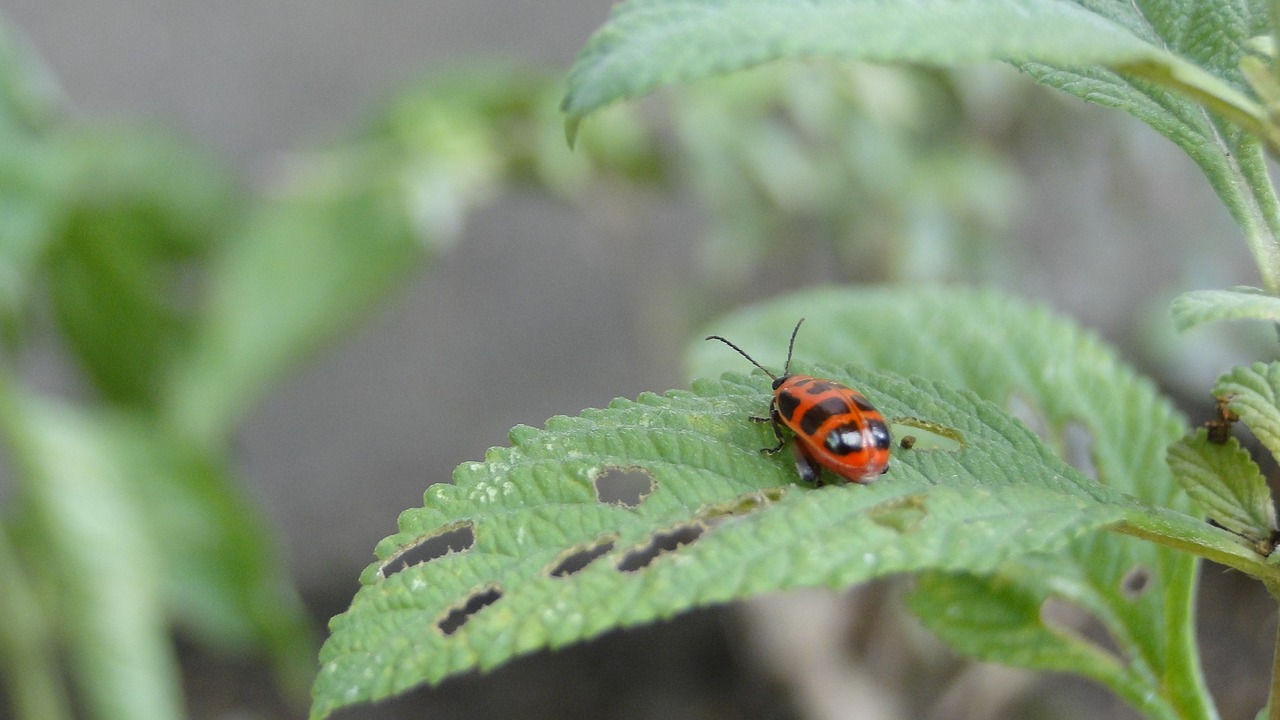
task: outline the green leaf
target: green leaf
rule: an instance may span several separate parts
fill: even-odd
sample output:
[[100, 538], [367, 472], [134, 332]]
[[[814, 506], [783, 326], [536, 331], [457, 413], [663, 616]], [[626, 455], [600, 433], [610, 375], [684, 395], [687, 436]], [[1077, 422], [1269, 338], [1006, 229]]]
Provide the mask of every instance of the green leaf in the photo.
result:
[[661, 85], [719, 74], [782, 58], [851, 60], [949, 65], [982, 60], [1008, 60], [1074, 67], [1101, 65], [1130, 67], [1175, 85], [1200, 89], [1261, 123], [1265, 114], [1251, 100], [1146, 37], [1142, 28], [1116, 21], [1093, 7], [1049, 0], [928, 0], [921, 2], [888, 4], [859, 0], [827, 0], [802, 4], [780, 0], [631, 0], [615, 7], [607, 24], [592, 37], [574, 65], [563, 105], [571, 128], [586, 115], [608, 103], [646, 93]]
[[57, 610], [68, 661], [83, 694], [82, 703], [91, 716], [103, 720], [175, 720], [183, 716], [180, 686], [161, 597], [160, 561], [146, 530], [145, 516], [128, 493], [129, 480], [113, 457], [110, 438], [97, 422], [72, 410], [30, 398], [14, 397], [10, 387], [0, 388], [0, 422], [20, 473], [18, 491], [28, 520], [25, 565], [44, 569], [44, 583]]
[[[919, 578], [914, 592], [908, 596], [908, 605], [930, 630], [960, 651], [969, 655], [1033, 669], [1075, 673], [1089, 677], [1112, 687], [1132, 687], [1129, 697], [1144, 691], [1142, 684], [1134, 681], [1121, 658], [1091, 641], [1084, 640], [1073, 628], [1053, 625], [1045, 621], [1045, 598], [1051, 594], [1064, 595], [1078, 587], [1079, 583], [1062, 582], [1059, 568], [1053, 568], [1045, 577], [1028, 572], [999, 573], [992, 579], [967, 575], [932, 573]], [[1077, 596], [1086, 601], [1091, 595], [1086, 592]], [[1027, 558], [1027, 567], [1034, 567], [1034, 559]]]
[[72, 717], [62, 670], [58, 663], [55, 623], [48, 608], [40, 602], [31, 574], [21, 564], [17, 550], [10, 541], [8, 529], [0, 523], [0, 576], [5, 579], [0, 585], [0, 615], [7, 620], [0, 624], [0, 678], [10, 698], [9, 702], [17, 718], [39, 718], [43, 720], [68, 720]]
[[76, 169], [62, 204], [58, 238], [46, 252], [47, 271], [57, 317], [71, 347], [99, 391], [113, 402], [143, 407], [154, 403], [169, 364], [187, 337], [188, 315], [184, 300], [191, 290], [183, 286], [185, 263], [201, 256], [226, 223], [231, 209], [229, 185], [214, 163], [184, 143], [138, 129], [59, 137], [58, 149]]
[[31, 302], [42, 254], [60, 230], [63, 213], [63, 198], [74, 168], [66, 154], [57, 151], [45, 138], [56, 125], [61, 100], [46, 68], [13, 26], [0, 17], [0, 219], [0, 323], [0, 331], [11, 337], [19, 329], [23, 315]]
[[[1166, 447], [1185, 433], [1185, 422], [1152, 385], [1118, 360], [1112, 350], [1070, 322], [1043, 309], [994, 292], [905, 287], [870, 290], [825, 289], [797, 294], [735, 315], [713, 327], [768, 365], [768, 347], [776, 348], [773, 366], [781, 366], [787, 333], [799, 317], [807, 318], [794, 347], [796, 359], [817, 362], [854, 362], [924, 376], [969, 389], [1016, 412], [1053, 448], [1108, 487], [1160, 507], [1184, 511], [1190, 507], [1163, 460]], [[1094, 613], [1121, 648], [1129, 679], [1112, 689], [1137, 704], [1132, 682], [1143, 677], [1151, 698], [1167, 712], [1202, 718], [1204, 693], [1195, 655], [1191, 594], [1196, 573], [1194, 559], [1188, 554], [1114, 535], [1091, 535], [1072, 542], [1068, 552], [1024, 567], [1010, 561], [991, 582], [995, 599], [1001, 596], [996, 586], [1011, 582], [1023, 587], [1053, 588], [1068, 582], [1077, 587], [1072, 602], [1106, 611]], [[1133, 515], [1135, 522], [1184, 539], [1188, 548], [1206, 545], [1259, 573], [1260, 559], [1241, 548], [1232, 549], [1230, 536], [1182, 513], [1150, 513], [1145, 510]], [[692, 371], [704, 374], [742, 365], [743, 360], [724, 348], [708, 342], [692, 352]], [[1133, 573], [1150, 577], [1139, 594], [1124, 590]], [[1015, 663], [1021, 659], [994, 646], [987, 659]], [[1033, 585], [1028, 575], [1048, 574], [1043, 583]], [[987, 610], [975, 607], [964, 611], [977, 615]], [[1077, 652], [1064, 644], [1060, 652]]]
[[[929, 569], [992, 571], [1011, 556], [1054, 549], [1085, 531], [1118, 520], [1125, 500], [1062, 463], [1018, 422], [976, 398], [924, 380], [905, 380], [894, 375], [824, 368], [823, 374], [857, 383], [888, 417], [926, 426], [954, 440], [956, 449], [901, 452], [886, 475], [868, 486], [799, 487], [789, 460], [759, 452], [773, 442], [771, 429], [746, 419], [767, 407], [771, 386], [763, 375], [696, 382], [692, 391], [613, 402], [609, 408], [550, 420], [545, 430], [515, 428], [511, 448], [491, 450], [483, 462], [463, 464], [451, 484], [430, 486], [422, 508], [404, 512], [399, 533], [378, 544], [378, 562], [368, 568], [349, 611], [333, 619], [313, 694], [313, 719], [355, 702], [369, 701], [468, 670], [491, 668], [519, 654], [581, 640], [611, 629], [660, 619], [694, 607], [725, 602], [762, 592], [805, 586], [841, 587], [880, 575]], [[625, 470], [642, 481], [631, 502], [602, 499], [604, 485]]]
[[1280, 457], [1280, 363], [1256, 363], [1250, 366], [1238, 366], [1218, 379], [1213, 390], [1215, 396], [1226, 401], [1229, 409], [1235, 412], [1260, 442], [1276, 457]]
[[40, 140], [15, 139], [11, 142], [0, 141], [0, 216], [6, 219], [0, 226], [0, 319], [7, 334], [13, 335], [21, 328], [29, 307], [35, 302], [40, 285], [40, 268], [47, 250], [61, 234], [66, 220], [66, 196], [77, 168], [64, 153]]
[[1224, 443], [1211, 443], [1206, 430], [1200, 429], [1195, 434], [1180, 439], [1169, 447], [1168, 460], [1174, 475], [1201, 512], [1230, 531], [1252, 538], [1266, 539], [1277, 529], [1274, 506], [1265, 477], [1246, 449], [1233, 436]]
[[238, 653], [266, 650], [275, 665], [282, 687], [302, 698], [314, 672], [314, 641], [305, 613], [290, 584], [266, 517], [239, 488], [239, 483], [219, 461], [184, 445], [169, 428], [158, 427], [150, 418], [121, 413], [101, 414], [95, 418], [101, 427], [111, 461], [129, 481], [121, 488], [138, 508], [162, 569], [161, 588], [167, 613], [188, 637], [220, 651]]
[[1177, 330], [1183, 331], [1207, 322], [1227, 320], [1256, 319], [1280, 323], [1280, 299], [1256, 288], [1240, 286], [1227, 290], [1201, 290], [1184, 293], [1174, 299], [1171, 308], [1174, 324]]

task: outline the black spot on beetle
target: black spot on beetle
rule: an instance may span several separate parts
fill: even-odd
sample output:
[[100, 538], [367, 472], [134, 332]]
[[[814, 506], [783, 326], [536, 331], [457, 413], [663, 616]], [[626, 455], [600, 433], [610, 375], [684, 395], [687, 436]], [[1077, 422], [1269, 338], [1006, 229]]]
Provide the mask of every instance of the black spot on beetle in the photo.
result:
[[832, 382], [814, 379], [804, 392], [810, 395], [821, 395], [829, 392], [839, 387]]
[[844, 456], [863, 450], [863, 430], [857, 423], [850, 423], [838, 427], [827, 434], [824, 444], [828, 450], [837, 455]]
[[798, 398], [789, 392], [782, 392], [776, 396], [776, 408], [779, 414], [785, 418], [789, 418], [793, 416], [799, 404]]
[[831, 396], [820, 401], [805, 411], [799, 423], [802, 432], [807, 435], [812, 435], [829, 419], [834, 416], [847, 414], [851, 412], [850, 406], [840, 396]]

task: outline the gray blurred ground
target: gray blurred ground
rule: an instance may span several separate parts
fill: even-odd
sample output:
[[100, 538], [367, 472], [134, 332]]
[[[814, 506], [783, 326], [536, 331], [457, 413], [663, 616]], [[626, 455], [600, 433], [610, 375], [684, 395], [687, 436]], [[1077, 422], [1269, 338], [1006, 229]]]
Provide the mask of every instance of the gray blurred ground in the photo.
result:
[[[304, 591], [344, 602], [377, 541], [393, 531], [399, 510], [419, 504], [426, 484], [446, 479], [452, 467], [506, 441], [509, 427], [604, 404], [611, 398], [682, 385], [678, 352], [690, 329], [662, 324], [666, 290], [686, 278], [697, 226], [674, 208], [641, 208], [645, 226], [622, 237], [607, 237], [565, 208], [534, 197], [506, 197], [471, 220], [462, 242], [394, 296], [367, 324], [279, 387], [249, 423], [240, 442], [245, 474], [282, 533], [291, 568]], [[253, 177], [266, 177], [283, 152], [339, 135], [379, 102], [425, 71], [450, 69], [475, 58], [513, 58], [565, 69], [588, 34], [605, 19], [609, 3], [601, 1], [428, 0], [424, 2], [163, 2], [159, 0], [5, 0], [2, 11], [31, 37], [78, 109], [90, 115], [158, 117], [197, 137]], [[1028, 268], [1007, 289], [1047, 300], [1123, 344], [1135, 331], [1153, 289], [1181, 283], [1201, 287], [1254, 282], [1241, 240], [1193, 167], [1169, 143], [1124, 117], [1064, 99], [1062, 116], [1007, 132], [1027, 181], [1026, 214], [1018, 220], [1016, 260]], [[1171, 259], [1208, 236], [1220, 256], [1199, 275]], [[465, 716], [483, 715], [478, 705], [446, 698], [494, 694], [494, 687], [461, 684], [435, 707]], [[606, 657], [587, 647], [574, 656], [599, 672], [589, 680], [617, 687]], [[722, 631], [704, 613], [682, 627], [695, 638]], [[661, 652], [680, 631], [663, 625], [657, 633], [649, 652]], [[549, 665], [519, 664], [536, 676], [572, 666]], [[1102, 135], [1079, 127], [1080, 118], [1108, 124]], [[653, 717], [678, 717], [651, 695]], [[732, 716], [718, 705], [692, 717]], [[549, 714], [563, 698], [551, 693], [542, 699]], [[694, 671], [677, 663], [663, 682]], [[500, 694], [491, 705], [530, 702]], [[727, 658], [710, 653], [702, 665], [723, 665]], [[539, 717], [536, 704], [519, 717]]]

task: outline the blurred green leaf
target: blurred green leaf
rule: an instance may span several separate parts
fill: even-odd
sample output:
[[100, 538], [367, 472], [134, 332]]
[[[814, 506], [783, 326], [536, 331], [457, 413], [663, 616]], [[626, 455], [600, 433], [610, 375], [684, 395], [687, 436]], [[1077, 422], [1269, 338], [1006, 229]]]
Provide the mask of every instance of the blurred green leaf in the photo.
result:
[[57, 151], [45, 138], [55, 127], [61, 101], [47, 71], [15, 27], [0, 19], [0, 328], [10, 341], [16, 336], [31, 298], [43, 252], [61, 230], [64, 210], [62, 203], [72, 170], [66, 155]]
[[677, 158], [712, 217], [702, 251], [704, 276], [743, 281], [772, 259], [786, 258], [802, 268], [811, 253], [831, 265], [827, 277], [939, 279], [986, 277], [1002, 264], [1001, 248], [1020, 186], [1010, 165], [966, 136], [964, 111], [956, 98], [964, 89], [945, 73], [921, 68], [892, 68], [783, 62], [690, 85], [671, 95], [671, 112], [681, 146]]
[[0, 579], [0, 616], [6, 619], [0, 625], [0, 678], [18, 718], [38, 718], [42, 720], [64, 720], [72, 717], [64, 679], [58, 660], [57, 643], [51, 613], [40, 601], [30, 573], [22, 566], [19, 554], [10, 541], [7, 527], [0, 525]]
[[32, 398], [16, 396], [12, 387], [0, 389], [3, 430], [20, 472], [18, 491], [21, 507], [28, 518], [25, 564], [48, 568], [50, 600], [54, 603], [68, 659], [90, 716], [104, 720], [175, 720], [183, 716], [180, 683], [160, 593], [162, 565], [155, 550], [155, 539], [147, 534], [144, 510], [131, 501], [129, 479], [112, 451], [104, 426], [76, 411]]
[[41, 140], [14, 138], [12, 142], [0, 141], [0, 321], [9, 341], [18, 335], [28, 310], [33, 303], [47, 250], [62, 233], [66, 223], [66, 200], [75, 170], [65, 154]]
[[[1081, 587], [1080, 579], [1064, 579], [1059, 566], [1042, 576], [1023, 571], [996, 574], [991, 578], [960, 574], [930, 573], [920, 577], [908, 599], [908, 605], [930, 630], [958, 650], [974, 657], [989, 658], [1020, 667], [1073, 673], [1093, 679], [1109, 687], [1122, 689], [1121, 695], [1140, 707], [1149, 687], [1130, 672], [1123, 659], [1092, 641], [1082, 638], [1074, 627], [1058, 626], [1046, 621], [1045, 599], [1050, 596], [1071, 597], [1074, 602], [1090, 603], [1094, 595]], [[1170, 717], [1153, 702], [1150, 717]], [[1024, 558], [1024, 570], [1034, 567], [1036, 558]], [[1093, 606], [1089, 611], [1106, 613], [1105, 607]]]
[[275, 663], [280, 679], [300, 698], [313, 673], [314, 651], [313, 640], [304, 611], [285, 574], [275, 540], [264, 516], [221, 462], [183, 444], [172, 431], [156, 426], [145, 416], [117, 413], [102, 417], [112, 457], [129, 479], [127, 493], [143, 514], [146, 531], [163, 566], [162, 588], [167, 609], [177, 625], [207, 646], [229, 652], [248, 653], [264, 647]]
[[1226, 290], [1200, 290], [1183, 293], [1174, 299], [1171, 308], [1174, 325], [1180, 332], [1207, 322], [1227, 320], [1256, 319], [1280, 323], [1280, 299], [1260, 289], [1240, 286]]
[[69, 345], [100, 392], [110, 401], [133, 406], [154, 405], [167, 367], [188, 339], [191, 298], [196, 294], [198, 280], [185, 264], [202, 256], [229, 222], [232, 210], [230, 185], [214, 163], [185, 143], [140, 128], [111, 132], [102, 129], [58, 137], [59, 150], [76, 169], [60, 210], [64, 217], [60, 232], [46, 252], [48, 277], [56, 314]]

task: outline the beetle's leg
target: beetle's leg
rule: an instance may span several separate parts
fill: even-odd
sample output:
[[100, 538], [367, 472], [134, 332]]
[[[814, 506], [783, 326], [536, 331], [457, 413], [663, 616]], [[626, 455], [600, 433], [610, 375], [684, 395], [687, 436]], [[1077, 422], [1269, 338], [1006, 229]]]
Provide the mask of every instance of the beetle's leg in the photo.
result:
[[[771, 418], [759, 418], [760, 422], [768, 421], [772, 422], [772, 427], [778, 441], [777, 445], [771, 448], [765, 448], [761, 451], [770, 455], [776, 454], [786, 445], [786, 440], [781, 431], [781, 422], [778, 416], [776, 409], [771, 410]], [[753, 420], [757, 420], [757, 418], [752, 418]]]
[[794, 446], [795, 465], [802, 481], [820, 488], [823, 484], [821, 473], [821, 467], [805, 450], [801, 442], [796, 442]]

